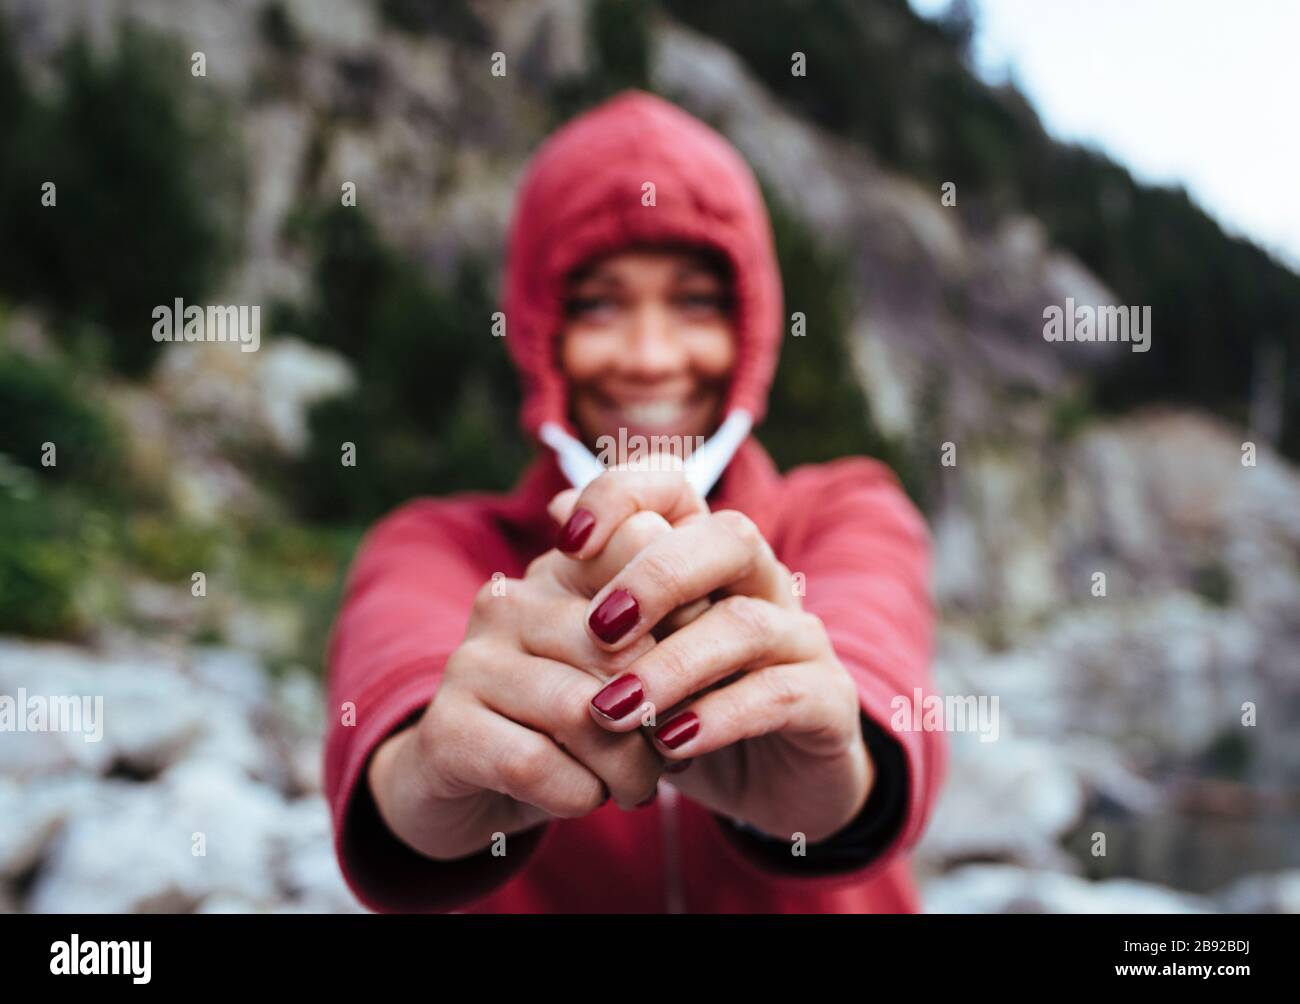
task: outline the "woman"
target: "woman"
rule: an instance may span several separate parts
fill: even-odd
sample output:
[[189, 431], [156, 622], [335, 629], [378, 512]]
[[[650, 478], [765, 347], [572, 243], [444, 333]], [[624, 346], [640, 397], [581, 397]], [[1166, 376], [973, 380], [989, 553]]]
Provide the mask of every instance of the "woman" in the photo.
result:
[[[766, 212], [753, 177], [727, 141], [659, 98], [633, 91], [611, 100], [563, 127], [536, 155], [522, 186], [510, 237], [506, 281], [507, 343], [524, 379], [523, 427], [548, 446], [511, 495], [413, 501], [372, 530], [356, 560], [329, 647], [332, 723], [326, 744], [326, 780], [342, 871], [363, 903], [382, 911], [901, 912], [918, 908], [905, 854], [924, 828], [946, 765], [940, 734], [891, 729], [891, 705], [927, 689], [931, 626], [925, 526], [885, 467], [861, 458], [780, 473], [746, 430], [762, 416], [782, 328], [780, 284]], [[593, 453], [657, 441], [662, 462], [602, 474]]]

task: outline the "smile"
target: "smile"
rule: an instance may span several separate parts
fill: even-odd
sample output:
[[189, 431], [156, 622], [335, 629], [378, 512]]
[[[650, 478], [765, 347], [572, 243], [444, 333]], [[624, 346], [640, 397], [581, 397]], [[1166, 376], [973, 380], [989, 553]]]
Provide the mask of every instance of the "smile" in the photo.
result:
[[658, 426], [671, 425], [681, 420], [685, 414], [686, 410], [684, 403], [673, 401], [657, 401], [653, 402], [629, 403], [618, 406], [621, 412], [633, 425]]

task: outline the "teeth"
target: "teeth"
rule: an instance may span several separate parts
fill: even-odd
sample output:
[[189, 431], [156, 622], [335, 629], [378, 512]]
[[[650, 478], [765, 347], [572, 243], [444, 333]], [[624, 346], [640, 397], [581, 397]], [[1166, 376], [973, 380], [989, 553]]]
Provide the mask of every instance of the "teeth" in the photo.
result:
[[627, 419], [634, 424], [645, 425], [667, 425], [679, 420], [685, 410], [680, 403], [664, 401], [624, 405], [622, 409]]

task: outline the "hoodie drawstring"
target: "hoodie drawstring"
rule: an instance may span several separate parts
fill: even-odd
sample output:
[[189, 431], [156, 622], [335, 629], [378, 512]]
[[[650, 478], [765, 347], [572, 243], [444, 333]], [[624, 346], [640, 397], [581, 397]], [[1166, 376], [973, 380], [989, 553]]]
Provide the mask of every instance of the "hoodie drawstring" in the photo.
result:
[[[754, 425], [752, 415], [742, 408], [731, 411], [714, 435], [683, 462], [682, 469], [689, 484], [704, 498], [714, 486]], [[605, 471], [604, 465], [578, 440], [556, 423], [546, 422], [541, 425], [538, 433], [540, 440], [555, 451], [560, 468], [573, 486], [580, 490]]]

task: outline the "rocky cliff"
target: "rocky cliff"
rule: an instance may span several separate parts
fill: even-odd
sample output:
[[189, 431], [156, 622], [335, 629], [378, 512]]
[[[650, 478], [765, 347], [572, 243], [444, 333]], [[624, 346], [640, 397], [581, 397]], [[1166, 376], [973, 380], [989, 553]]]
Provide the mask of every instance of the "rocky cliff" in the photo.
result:
[[[917, 857], [932, 910], [1298, 910], [1300, 893], [1300, 474], [1261, 443], [1253, 467], [1242, 464], [1249, 432], [1192, 410], [1153, 408], [1100, 417], [1082, 408], [1091, 374], [1127, 345], [1048, 343], [1041, 334], [1045, 304], [1113, 302], [1108, 288], [1024, 214], [996, 215], [975, 227], [914, 181], [885, 168], [866, 146], [816, 128], [777, 100], [725, 46], [656, 14], [647, 72], [653, 87], [726, 132], [754, 166], [765, 187], [849, 267], [851, 357], [867, 409], [834, 420], [870, 424], [897, 447], [934, 529], [936, 600], [943, 615], [937, 670], [945, 692], [998, 697], [999, 738], [953, 734], [953, 779]], [[237, 109], [239, 155], [246, 171], [238, 267], [228, 275], [217, 302], [301, 302], [312, 283], [310, 263], [286, 235], [296, 209], [351, 182], [380, 232], [430, 276], [450, 275], [467, 258], [499, 262], [514, 186], [527, 155], [556, 122], [555, 92], [590, 71], [590, 3], [474, 4], [469, 36], [453, 21], [412, 33], [360, 0], [113, 1], [87, 5], [4, 2], [25, 66], [39, 82], [70, 33], [85, 30], [96, 48], [115, 46], [119, 19], [129, 17], [206, 54], [208, 85]], [[308, 673], [265, 677], [262, 666], [282, 655], [276, 607], [232, 597], [222, 615], [224, 646], [199, 646], [168, 611], [183, 607], [188, 588], [134, 582], [129, 622], [98, 634], [96, 648], [8, 639], [0, 642], [0, 688], [103, 693], [115, 727], [100, 745], [55, 735], [8, 736], [0, 778], [0, 906], [20, 910], [354, 910], [334, 868], [316, 770], [320, 694]], [[302, 341], [286, 326], [259, 353], [233, 354], [216, 344], [163, 356], [144, 383], [106, 388], [131, 443], [131, 464], [161, 481], [174, 510], [200, 523], [279, 510], [244, 459], [250, 446], [287, 458], [303, 453], [310, 405], [357, 384], [347, 355]], [[41, 350], [42, 315], [19, 312], [4, 337]], [[484, 72], [491, 51], [507, 53], [505, 76]], [[212, 851], [194, 858], [189, 837], [202, 830]]]

